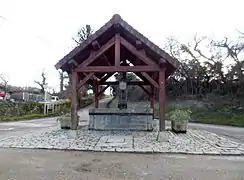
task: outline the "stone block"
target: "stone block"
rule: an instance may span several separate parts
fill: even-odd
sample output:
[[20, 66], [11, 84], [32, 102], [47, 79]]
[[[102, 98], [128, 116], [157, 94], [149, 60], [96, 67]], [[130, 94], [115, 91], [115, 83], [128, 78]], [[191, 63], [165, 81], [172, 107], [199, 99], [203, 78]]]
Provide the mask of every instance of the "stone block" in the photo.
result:
[[90, 118], [89, 123], [89, 129], [102, 130], [152, 130], [154, 121], [153, 120], [153, 115], [152, 113], [144, 112], [133, 112], [130, 110], [125, 110], [127, 109], [121, 110], [111, 109], [111, 111], [108, 109], [97, 109], [95, 110], [90, 110], [89, 114]]

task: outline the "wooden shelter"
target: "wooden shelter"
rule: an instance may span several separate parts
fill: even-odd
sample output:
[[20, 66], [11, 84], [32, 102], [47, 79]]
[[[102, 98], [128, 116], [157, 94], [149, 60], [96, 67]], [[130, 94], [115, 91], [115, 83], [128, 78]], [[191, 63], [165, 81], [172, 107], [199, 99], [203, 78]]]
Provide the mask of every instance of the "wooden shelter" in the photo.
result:
[[[55, 67], [72, 74], [72, 92], [71, 115], [71, 129], [77, 129], [78, 124], [77, 111], [77, 94], [80, 89], [85, 83], [92, 84], [95, 92], [95, 108], [98, 108], [99, 104], [99, 95], [107, 89], [111, 85], [112, 85], [118, 82], [112, 82], [106, 81], [117, 72], [133, 72], [143, 81], [128, 82], [128, 85], [138, 85], [150, 95], [151, 107], [153, 109], [154, 101], [154, 96], [155, 88], [159, 93], [159, 107], [160, 131], [165, 130], [165, 123], [164, 119], [165, 109], [165, 81], [167, 77], [175, 71], [179, 64], [178, 60], [173, 58], [141, 34], [126, 22], [116, 13], [109, 21], [79, 46], [74, 49], [57, 63]], [[99, 85], [106, 85], [104, 89], [99, 92]], [[143, 86], [151, 86], [151, 91], [150, 92]]]

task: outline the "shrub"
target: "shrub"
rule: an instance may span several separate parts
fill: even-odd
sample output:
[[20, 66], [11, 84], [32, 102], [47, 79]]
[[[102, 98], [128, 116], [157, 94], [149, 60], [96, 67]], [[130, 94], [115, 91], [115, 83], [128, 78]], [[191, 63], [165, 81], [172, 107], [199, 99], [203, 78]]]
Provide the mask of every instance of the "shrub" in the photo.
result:
[[191, 121], [191, 112], [190, 110], [178, 109], [174, 109], [176, 110], [172, 110], [169, 114], [169, 119], [172, 121], [180, 121], [178, 122], [183, 121], [187, 121], [187, 123], [190, 119]]

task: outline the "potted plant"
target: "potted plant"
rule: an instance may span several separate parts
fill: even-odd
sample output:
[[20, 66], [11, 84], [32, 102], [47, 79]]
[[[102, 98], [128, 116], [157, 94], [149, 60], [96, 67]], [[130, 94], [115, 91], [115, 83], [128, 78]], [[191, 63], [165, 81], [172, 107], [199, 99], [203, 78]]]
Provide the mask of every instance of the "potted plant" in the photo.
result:
[[187, 132], [188, 122], [191, 118], [191, 111], [189, 110], [180, 109], [176, 109], [171, 112], [169, 117], [171, 121], [171, 125], [172, 131], [176, 132], [177, 133], [185, 133]]
[[58, 120], [57, 121], [61, 122], [60, 123], [61, 129], [70, 129], [71, 125], [71, 115], [67, 113], [67, 114], [62, 115], [56, 119]]

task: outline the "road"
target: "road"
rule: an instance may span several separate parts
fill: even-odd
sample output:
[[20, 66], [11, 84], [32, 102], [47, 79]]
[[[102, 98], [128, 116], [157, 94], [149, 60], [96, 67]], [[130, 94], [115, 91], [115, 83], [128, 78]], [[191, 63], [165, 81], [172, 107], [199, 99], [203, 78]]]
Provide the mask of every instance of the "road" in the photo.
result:
[[79, 179], [100, 180], [130, 180], [150, 180], [148, 179], [157, 180], [161, 179], [182, 180], [244, 180], [244, 173], [243, 169], [244, 165], [244, 157], [233, 157], [227, 156], [223, 157], [219, 156], [203, 156], [179, 155], [157, 154], [115, 153], [95, 152], [65, 151], [59, 151], [11, 149], [0, 149], [0, 180], [55, 180], [81, 180]]
[[193, 123], [189, 123], [189, 128], [194, 129], [198, 129], [207, 130], [207, 131], [215, 133], [220, 135], [229, 137], [236, 140], [240, 141], [244, 143], [244, 128], [228, 126], [216, 125], [205, 124]]
[[[12, 122], [8, 122], [0, 123], [0, 137], [1, 139], [6, 138], [10, 136], [19, 136], [28, 133], [32, 132], [45, 130], [48, 127], [52, 127], [59, 126], [60, 124], [57, 120], [57, 118], [56, 117], [53, 117], [49, 118], [44, 118], [32, 120], [18, 121]], [[84, 120], [86, 120], [85, 123], [87, 123], [88, 115], [88, 109], [94, 105], [91, 105], [87, 107], [82, 109], [78, 112], [78, 114], [80, 117], [80, 124], [84, 124]], [[112, 98], [106, 98], [108, 99], [104, 99], [100, 100], [100, 106], [104, 107], [103, 106]]]

